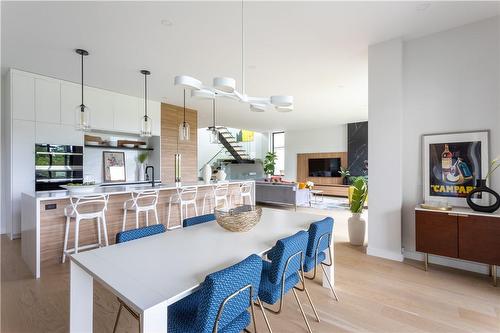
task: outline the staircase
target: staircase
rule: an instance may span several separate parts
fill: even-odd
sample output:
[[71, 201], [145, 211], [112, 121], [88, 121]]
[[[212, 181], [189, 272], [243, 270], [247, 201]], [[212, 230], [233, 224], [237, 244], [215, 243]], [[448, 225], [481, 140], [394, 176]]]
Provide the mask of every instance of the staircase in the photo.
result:
[[219, 135], [219, 140], [221, 145], [227, 150], [228, 154], [234, 158], [238, 163], [251, 163], [250, 157], [248, 153], [240, 143], [236, 139], [229, 130], [225, 127], [222, 126], [217, 128]]

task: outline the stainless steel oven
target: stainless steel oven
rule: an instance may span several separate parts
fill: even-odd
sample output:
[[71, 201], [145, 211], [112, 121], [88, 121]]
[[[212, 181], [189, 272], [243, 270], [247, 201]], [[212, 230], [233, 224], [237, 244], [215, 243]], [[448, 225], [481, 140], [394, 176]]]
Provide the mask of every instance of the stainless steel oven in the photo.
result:
[[35, 155], [36, 191], [63, 190], [60, 186], [69, 183], [83, 183], [83, 146], [44, 144], [35, 144]]

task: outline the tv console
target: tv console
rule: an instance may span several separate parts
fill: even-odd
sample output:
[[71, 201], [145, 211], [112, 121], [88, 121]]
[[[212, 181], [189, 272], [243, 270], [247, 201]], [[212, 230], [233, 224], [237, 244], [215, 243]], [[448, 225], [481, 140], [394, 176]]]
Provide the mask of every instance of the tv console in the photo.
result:
[[340, 158], [341, 161], [340, 166], [346, 168], [347, 166], [347, 152], [330, 152], [326, 153], [303, 153], [297, 154], [297, 182], [305, 182], [310, 181], [314, 183], [314, 189], [322, 190], [325, 195], [348, 197], [348, 192], [349, 186], [342, 184], [342, 177], [309, 177], [309, 159], [336, 158]]

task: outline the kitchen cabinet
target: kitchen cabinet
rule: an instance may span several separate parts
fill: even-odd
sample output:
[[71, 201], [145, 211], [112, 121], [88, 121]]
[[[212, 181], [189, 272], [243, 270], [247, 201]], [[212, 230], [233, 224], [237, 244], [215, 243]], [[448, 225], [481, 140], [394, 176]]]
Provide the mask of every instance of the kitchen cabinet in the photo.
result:
[[139, 133], [140, 129], [140, 116], [144, 113], [143, 108], [141, 108], [141, 113], [139, 113], [139, 99], [135, 97], [121, 94], [114, 94], [114, 130], [117, 131], [131, 133]]
[[35, 117], [36, 121], [55, 123], [61, 123], [61, 85], [59, 80], [49, 79], [43, 79], [35, 78]]
[[11, 101], [12, 119], [28, 120], [35, 121], [35, 79], [27, 73], [26, 74], [18, 71], [12, 72], [11, 85]]
[[107, 91], [95, 88], [85, 87], [84, 90], [84, 101], [85, 105], [89, 108], [90, 116], [90, 125], [92, 129], [107, 130], [114, 130], [113, 103], [113, 94]]
[[34, 144], [35, 140], [35, 121], [20, 120], [14, 119], [12, 122], [12, 148], [11, 171], [11, 178], [10, 176], [11, 185], [12, 211], [11, 209], [12, 221], [11, 234], [15, 236], [20, 234], [21, 214], [21, 193], [34, 193], [35, 189], [35, 172], [34, 168], [35, 162]]
[[76, 117], [76, 113], [77, 109], [81, 103], [81, 90], [80, 86], [76, 84], [63, 82], [61, 85], [61, 123], [66, 125], [70, 125], [76, 128], [76, 122], [75, 124]]
[[49, 123], [41, 122], [36, 122], [36, 143], [46, 143], [64, 145], [83, 145], [83, 132], [76, 130], [75, 126], [71, 125]]

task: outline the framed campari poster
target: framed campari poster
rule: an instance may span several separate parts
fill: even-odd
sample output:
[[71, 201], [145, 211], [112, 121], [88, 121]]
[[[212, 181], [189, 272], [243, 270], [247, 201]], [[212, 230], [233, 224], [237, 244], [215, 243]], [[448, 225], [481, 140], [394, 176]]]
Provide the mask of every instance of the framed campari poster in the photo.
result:
[[[423, 145], [422, 149], [423, 155], [423, 186], [424, 202], [430, 202], [435, 201], [446, 202], [450, 205], [457, 206], [467, 206], [466, 199], [468, 193], [474, 189], [477, 181], [485, 177], [488, 171], [489, 155], [489, 131], [483, 131], [465, 132], [423, 135]], [[473, 199], [477, 204], [487, 205], [489, 199], [485, 197], [478, 197]]]

